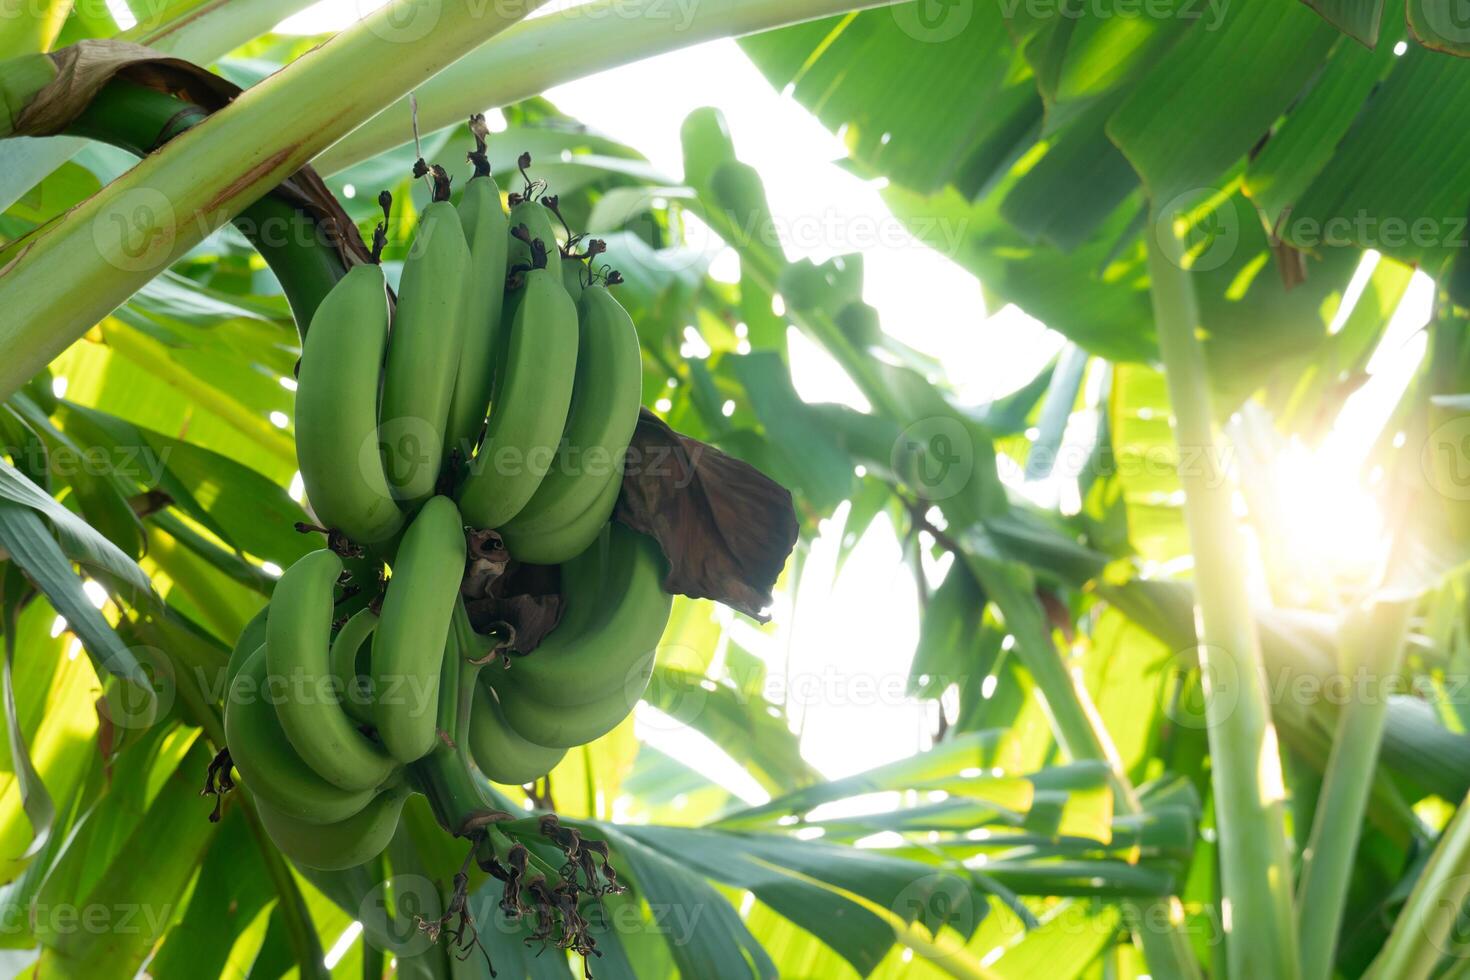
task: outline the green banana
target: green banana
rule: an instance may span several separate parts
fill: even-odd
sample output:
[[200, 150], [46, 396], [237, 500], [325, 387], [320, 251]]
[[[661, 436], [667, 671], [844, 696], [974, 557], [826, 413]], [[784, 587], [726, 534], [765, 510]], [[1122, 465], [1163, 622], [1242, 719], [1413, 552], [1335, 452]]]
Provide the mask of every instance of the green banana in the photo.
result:
[[621, 472], [622, 464], [620, 459], [615, 477], [606, 479], [592, 503], [579, 515], [568, 523], [553, 529], [539, 531], [532, 528], [506, 528], [500, 533], [510, 554], [520, 561], [536, 564], [555, 564], [585, 549], [607, 523], [622, 487]]
[[563, 284], [572, 298], [576, 301], [586, 287], [584, 279], [588, 271], [588, 264], [584, 259], [563, 255], [560, 259], [560, 271]]
[[439, 472], [451, 399], [459, 364], [464, 333], [465, 277], [470, 273], [471, 255], [458, 214], [448, 201], [434, 201], [424, 209], [401, 277], [398, 301], [388, 345], [380, 414], [380, 433], [389, 483], [398, 499], [414, 504], [433, 494]]
[[[543, 564], [560, 563], [583, 551], [612, 509], [615, 493], [598, 520], [583, 516], [592, 504], [604, 498], [607, 481], [620, 479], [623, 461], [637, 423], [641, 401], [642, 367], [638, 334], [631, 318], [606, 287], [594, 284], [583, 289], [578, 307], [579, 321], [578, 357], [570, 418], [554, 465], [526, 506], [501, 531], [510, 550], [518, 559]], [[579, 519], [592, 532], [563, 541], [554, 549], [546, 536]]]
[[340, 280], [318, 307], [304, 341], [295, 403], [297, 457], [304, 487], [319, 521], [361, 544], [375, 545], [392, 537], [402, 524], [402, 514], [389, 486], [378, 445], [378, 387], [388, 340], [389, 320], [386, 286], [380, 266], [370, 264], [356, 265]]
[[266, 640], [266, 627], [269, 608], [268, 604], [263, 606], [247, 623], [241, 632], [232, 650], [226, 669], [223, 693], [227, 694], [238, 673], [248, 659]]
[[623, 721], [636, 706], [651, 677], [655, 658], [650, 650], [625, 675], [622, 684], [597, 700], [574, 706], [548, 704], [510, 685], [509, 671], [505, 676], [492, 676], [491, 683], [500, 699], [504, 717], [511, 728], [526, 740], [549, 747], [570, 748], [589, 743], [606, 734]]
[[470, 459], [487, 415], [492, 392], [505, 283], [507, 254], [509, 242], [507, 220], [497, 183], [489, 175], [473, 177], [465, 187], [458, 209], [469, 249], [470, 264], [467, 276], [462, 351], [448, 415], [446, 453], [458, 449], [462, 460]]
[[[498, 682], [508, 699], [520, 692], [546, 705], [577, 706], [615, 693], [620, 695], [629, 678], [656, 649], [670, 614], [672, 598], [661, 586], [667, 563], [656, 540], [615, 522], [610, 527], [606, 547], [592, 547], [563, 566], [562, 592], [567, 614], [531, 655], [516, 659]], [[527, 730], [521, 732], [539, 742]]]
[[460, 505], [469, 524], [481, 528], [497, 528], [508, 522], [531, 498], [551, 464], [566, 423], [571, 400], [578, 345], [577, 309], [556, 275], [543, 267], [524, 273], [524, 284], [511, 326], [503, 373], [480, 453], [476, 456], [460, 489]]
[[360, 653], [378, 626], [378, 616], [370, 609], [363, 609], [351, 616], [339, 631], [330, 648], [330, 667], [334, 682], [342, 692], [342, 704], [345, 711], [360, 724], [373, 725], [370, 692], [363, 689], [363, 672], [358, 669]]
[[373, 716], [381, 739], [394, 759], [407, 764], [426, 755], [437, 743], [435, 714], [441, 666], [466, 559], [466, 541], [461, 516], [449, 498], [435, 495], [422, 508], [407, 528], [396, 555], [372, 646]]
[[360, 812], [346, 819], [326, 825], [314, 825], [298, 820], [262, 799], [255, 802], [263, 826], [274, 843], [292, 861], [305, 868], [327, 871], [343, 870], [364, 864], [383, 852], [397, 829], [403, 805], [412, 793], [406, 784], [399, 784], [378, 794]]
[[234, 765], [253, 794], [291, 817], [307, 823], [322, 824], [340, 821], [360, 812], [374, 797], [376, 788], [346, 791], [322, 779], [301, 759], [285, 735], [270, 700], [276, 696], [267, 685], [266, 649], [261, 645], [248, 657], [232, 683], [226, 703], [224, 721], [226, 740]]
[[487, 778], [501, 784], [522, 785], [532, 782], [549, 772], [564, 757], [566, 750], [538, 745], [520, 736], [506, 721], [495, 693], [487, 683], [476, 684], [469, 734], [469, 750], [476, 764]]
[[515, 233], [517, 228], [524, 226], [528, 239], [541, 241], [548, 256], [556, 255], [559, 250], [552, 220], [554, 216], [548, 208], [537, 200], [522, 198], [509, 208], [508, 223], [509, 235], [507, 261], [508, 269], [513, 270], [518, 266], [528, 270], [536, 265], [531, 248], [527, 241]]
[[330, 663], [330, 636], [334, 614], [333, 593], [343, 565], [338, 555], [323, 548], [299, 559], [281, 576], [270, 603], [267, 627], [267, 666], [271, 676], [286, 680], [289, 694], [277, 702], [276, 711], [287, 737], [305, 762], [328, 781], [348, 791], [375, 788], [386, 780], [395, 767], [393, 759], [377, 744], [360, 732], [343, 710]]

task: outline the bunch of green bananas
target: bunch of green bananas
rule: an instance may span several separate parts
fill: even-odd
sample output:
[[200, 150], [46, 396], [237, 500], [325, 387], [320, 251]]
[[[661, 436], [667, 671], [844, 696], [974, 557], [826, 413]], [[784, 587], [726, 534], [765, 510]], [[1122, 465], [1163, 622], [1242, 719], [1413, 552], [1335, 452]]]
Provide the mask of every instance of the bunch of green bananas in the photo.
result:
[[[269, 605], [242, 633], [229, 665], [225, 726], [230, 757], [254, 798], [263, 825], [282, 851], [307, 868], [338, 869], [363, 863], [384, 850], [410, 793], [424, 792], [444, 827], [457, 834], [486, 795], [475, 789], [474, 770], [495, 783], [528, 784], [550, 771], [569, 748], [598, 738], [627, 717], [647, 686], [672, 599], [662, 588], [665, 561], [657, 542], [610, 520], [640, 407], [641, 353], [633, 321], [589, 262], [601, 243], [577, 256], [575, 236], [560, 250], [552, 227], [556, 198], [538, 198], [533, 181], [506, 207], [481, 155], [457, 206], [448, 201], [448, 175], [434, 167], [436, 198], [421, 214], [392, 312], [383, 271], [377, 263], [354, 266], [321, 303], [306, 334], [298, 376], [296, 427], [299, 468], [312, 508], [329, 535], [328, 548], [306, 555], [282, 574]], [[485, 673], [498, 641], [472, 629], [460, 591], [466, 569], [466, 527], [499, 530], [513, 559], [560, 567], [563, 618], [537, 650]]]
[[[363, 608], [336, 626], [344, 562], [333, 550], [311, 551], [284, 572], [265, 611], [243, 630], [227, 671], [225, 731], [232, 761], [253, 794], [263, 825], [284, 852], [306, 867], [335, 870], [361, 864], [381, 852], [393, 835], [404, 800], [415, 785], [404, 768], [429, 754], [437, 742], [438, 690], [467, 547], [461, 520], [452, 500], [438, 495], [426, 503], [404, 532], [380, 609]], [[364, 648], [370, 653], [366, 672], [358, 665]]]
[[500, 531], [513, 558], [542, 565], [562, 562], [585, 550], [610, 517], [621, 483], [623, 460], [637, 423], [641, 394], [641, 355], [636, 327], [606, 286], [618, 278], [600, 276], [570, 242], [561, 258], [552, 224], [556, 199], [515, 194], [507, 216], [496, 181], [485, 172], [469, 180], [457, 207], [445, 199], [426, 206], [404, 267], [390, 334], [385, 280], [378, 265], [355, 266], [320, 305], [307, 333], [298, 377], [297, 444], [303, 485], [321, 523], [360, 545], [391, 554], [404, 522], [442, 483], [458, 486], [457, 498], [468, 525]]

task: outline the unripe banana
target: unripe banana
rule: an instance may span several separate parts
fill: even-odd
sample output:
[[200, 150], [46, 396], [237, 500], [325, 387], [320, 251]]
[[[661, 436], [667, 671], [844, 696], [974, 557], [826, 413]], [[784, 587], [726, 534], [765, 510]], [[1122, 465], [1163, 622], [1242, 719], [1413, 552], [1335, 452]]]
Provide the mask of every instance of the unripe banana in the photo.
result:
[[262, 824], [273, 842], [292, 861], [305, 868], [327, 871], [343, 870], [361, 865], [375, 858], [385, 850], [397, 829], [402, 808], [412, 791], [405, 785], [401, 784], [383, 791], [358, 813], [344, 820], [325, 825], [314, 825], [297, 820], [264, 800], [257, 800], [257, 808]]
[[566, 750], [539, 745], [522, 738], [505, 720], [495, 693], [486, 683], [478, 683], [476, 687], [469, 731], [469, 750], [476, 764], [484, 775], [494, 782], [510, 785], [522, 785], [532, 782], [550, 772], [565, 755]]
[[331, 629], [334, 616], [334, 589], [343, 567], [339, 557], [325, 548], [302, 557], [283, 574], [273, 594], [267, 624], [267, 665], [271, 675], [285, 681], [288, 694], [275, 706], [283, 731], [304, 761], [326, 780], [348, 791], [380, 787], [396, 766], [383, 748], [361, 733], [343, 709], [330, 662]]
[[228, 694], [236, 676], [250, 656], [265, 643], [269, 604], [260, 609], [247, 623], [239, 635], [233, 648], [227, 665], [222, 693]]
[[617, 473], [605, 480], [595, 499], [583, 512], [571, 521], [558, 527], [539, 531], [532, 528], [504, 528], [501, 532], [505, 544], [510, 554], [518, 560], [535, 564], [556, 564], [585, 550], [588, 545], [608, 523], [608, 518], [614, 508], [622, 486], [620, 460]]
[[373, 715], [379, 735], [392, 757], [405, 764], [425, 756], [437, 743], [435, 715], [441, 667], [466, 558], [466, 541], [461, 517], [450, 498], [437, 495], [429, 500], [410, 523], [396, 554], [372, 647]]
[[559, 250], [553, 224], [554, 214], [538, 200], [522, 199], [510, 208], [508, 218], [509, 236], [507, 262], [508, 269], [514, 270], [518, 266], [529, 268], [535, 264], [529, 244], [515, 232], [518, 227], [525, 226], [527, 235], [531, 240], [541, 241], [548, 256], [555, 256]]
[[[661, 586], [667, 563], [656, 540], [615, 522], [611, 524], [604, 561], [601, 548], [591, 548], [563, 567], [562, 592], [566, 613], [563, 620], [530, 655], [516, 659], [502, 677], [495, 679], [507, 701], [523, 693], [536, 702], [554, 706], [576, 706], [622, 692], [631, 676], [635, 676], [645, 659], [651, 663], [671, 611], [672, 597]], [[520, 729], [526, 736], [538, 741], [530, 732]]]
[[[620, 480], [623, 461], [637, 423], [641, 400], [642, 366], [638, 334], [631, 318], [606, 287], [594, 284], [582, 291], [578, 306], [579, 324], [578, 358], [570, 418], [555, 463], [528, 504], [501, 531], [512, 554], [520, 560], [543, 564], [560, 563], [583, 551], [610, 514], [616, 499], [615, 490], [600, 515], [587, 509], [607, 497], [605, 489], [609, 480]], [[584, 532], [553, 541], [550, 535], [577, 520]]]
[[389, 339], [380, 413], [380, 432], [388, 481], [398, 499], [413, 503], [433, 494], [443, 456], [445, 431], [460, 358], [464, 329], [465, 278], [470, 268], [470, 253], [458, 214], [448, 201], [437, 201], [424, 208], [401, 278], [398, 302]]
[[448, 417], [446, 453], [459, 449], [461, 460], [469, 460], [486, 418], [492, 392], [505, 285], [507, 252], [509, 243], [507, 221], [498, 186], [490, 176], [476, 176], [466, 184], [458, 209], [469, 249], [470, 263], [465, 283], [466, 291], [462, 350]]
[[588, 274], [588, 263], [582, 259], [563, 255], [560, 259], [560, 269], [563, 285], [574, 300], [578, 300], [583, 290], [587, 284], [585, 280]]
[[570, 748], [589, 743], [611, 731], [633, 711], [650, 679], [655, 661], [653, 651], [648, 651], [624, 678], [624, 683], [597, 700], [585, 704], [570, 706], [548, 704], [512, 687], [508, 682], [510, 676], [492, 676], [492, 684], [500, 698], [504, 717], [513, 730], [529, 741], [550, 747]]
[[468, 523], [478, 528], [498, 528], [515, 516], [535, 492], [552, 461], [567, 421], [577, 358], [578, 330], [576, 307], [554, 273], [544, 268], [527, 271], [511, 327], [502, 377], [481, 450], [470, 467], [460, 491], [460, 505]]
[[291, 818], [309, 823], [324, 824], [346, 819], [362, 810], [374, 798], [375, 788], [348, 792], [320, 778], [297, 754], [282, 729], [271, 701], [281, 694], [267, 685], [266, 651], [262, 645], [247, 657], [231, 686], [226, 703], [224, 720], [226, 739], [233, 763], [251, 792]]
[[384, 471], [378, 443], [378, 389], [388, 337], [389, 316], [385, 281], [380, 266], [364, 264], [353, 267], [334, 287], [318, 307], [304, 341], [296, 397], [296, 446], [303, 486], [319, 521], [360, 544], [375, 545], [394, 536], [403, 520]]
[[377, 628], [378, 616], [370, 609], [362, 609], [349, 618], [339, 631], [330, 648], [330, 668], [336, 685], [342, 692], [342, 706], [349, 716], [362, 725], [373, 725], [370, 692], [364, 688], [364, 680], [367, 672], [358, 670], [360, 654]]

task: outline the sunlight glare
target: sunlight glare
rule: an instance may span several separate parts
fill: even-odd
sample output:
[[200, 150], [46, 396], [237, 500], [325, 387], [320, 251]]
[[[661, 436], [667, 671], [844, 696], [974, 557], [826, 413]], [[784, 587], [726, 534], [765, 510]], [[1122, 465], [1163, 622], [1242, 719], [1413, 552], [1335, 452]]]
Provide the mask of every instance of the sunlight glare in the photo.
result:
[[1386, 549], [1384, 524], [1378, 503], [1359, 477], [1358, 461], [1349, 454], [1324, 447], [1315, 451], [1295, 441], [1287, 445], [1273, 463], [1273, 480], [1280, 512], [1279, 531], [1283, 537], [1280, 550], [1290, 564], [1288, 579], [1317, 594], [1332, 594], [1337, 586], [1368, 585], [1380, 567]]

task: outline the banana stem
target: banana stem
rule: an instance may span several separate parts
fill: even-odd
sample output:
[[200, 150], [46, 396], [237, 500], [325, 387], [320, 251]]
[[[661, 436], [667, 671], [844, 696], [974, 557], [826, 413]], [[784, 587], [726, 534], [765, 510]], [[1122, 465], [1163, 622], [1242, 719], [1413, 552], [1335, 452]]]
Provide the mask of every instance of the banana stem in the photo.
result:
[[[1348, 702], [1341, 712], [1304, 859], [1297, 904], [1304, 980], [1328, 980], [1332, 974], [1335, 953], [1361, 833], [1375, 774], [1389, 705], [1384, 686]], [[1399, 676], [1412, 601], [1392, 601], [1369, 605], [1347, 621], [1342, 630], [1342, 671], [1349, 677], [1361, 668], [1365, 676], [1376, 681]]]
[[[1206, 714], [1221, 862], [1221, 892], [1232, 919], [1227, 956], [1231, 977], [1271, 976], [1288, 980], [1301, 976], [1291, 889], [1292, 874], [1284, 823], [1285, 794], [1277, 740], [1266, 692], [1265, 674], [1248, 591], [1230, 489], [1220, 473], [1182, 467], [1186, 519], [1194, 554], [1199, 621], [1198, 637], [1201, 666], [1209, 681]], [[1219, 460], [1193, 284], [1170, 215], [1153, 215], [1146, 238], [1154, 315], [1175, 423], [1176, 443], [1210, 464]]]
[[474, 686], [483, 665], [472, 661], [478, 657], [477, 645], [467, 641], [473, 632], [462, 600], [457, 599], [440, 682], [438, 717], [443, 731], [454, 744], [441, 743], [425, 758], [410, 766], [415, 781], [429, 801], [438, 823], [449, 833], [458, 836], [475, 813], [496, 808], [471, 771], [468, 753], [468, 732]]
[[[800, 22], [892, 4], [899, 0], [731, 0], [694, 4], [672, 16], [667, 0], [595, 0], [519, 23], [462, 58], [416, 90], [419, 130], [426, 134], [464, 121], [469, 114], [531, 98], [555, 85], [707, 41], [779, 28]], [[313, 164], [324, 174], [332, 174], [406, 142], [404, 122], [411, 112], [407, 96], [383, 110], [317, 157]], [[555, 52], [578, 52], [575, 58], [557, 57]]]
[[[302, 337], [319, 303], [346, 270], [337, 252], [306, 216], [284, 199], [269, 193], [245, 209], [235, 220], [236, 227], [253, 245], [281, 283]], [[73, 135], [98, 140], [144, 157], [177, 136], [208, 118], [208, 113], [173, 96], [120, 79], [112, 79], [67, 131]]]

